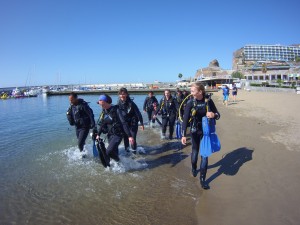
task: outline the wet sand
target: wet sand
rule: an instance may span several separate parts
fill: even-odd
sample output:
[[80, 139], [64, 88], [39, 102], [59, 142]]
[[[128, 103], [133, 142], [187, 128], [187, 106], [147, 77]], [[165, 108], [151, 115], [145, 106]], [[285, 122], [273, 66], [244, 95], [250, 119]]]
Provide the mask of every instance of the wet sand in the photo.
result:
[[[236, 103], [230, 102], [228, 107], [222, 105], [222, 92], [215, 93], [213, 98], [221, 114], [221, 118], [217, 124], [217, 132], [221, 141], [222, 147], [221, 151], [209, 158], [208, 180], [212, 189], [205, 191], [200, 188], [199, 175], [194, 183], [198, 187], [199, 197], [195, 208], [199, 224], [299, 224], [300, 218], [300, 198], [299, 194], [300, 184], [300, 140], [299, 136], [300, 128], [299, 110], [300, 106], [300, 95], [283, 93], [250, 92], [239, 91]], [[189, 177], [190, 171], [190, 157], [183, 161]], [[189, 152], [191, 147], [187, 147], [182, 151]]]

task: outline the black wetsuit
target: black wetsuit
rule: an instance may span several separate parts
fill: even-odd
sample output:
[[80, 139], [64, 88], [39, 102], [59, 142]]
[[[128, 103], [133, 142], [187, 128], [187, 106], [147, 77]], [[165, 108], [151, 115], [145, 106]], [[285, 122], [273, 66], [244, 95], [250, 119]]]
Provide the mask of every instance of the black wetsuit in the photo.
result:
[[178, 109], [178, 114], [176, 119], [178, 119], [180, 113], [181, 118], [182, 116], [183, 118], [184, 109], [184, 105], [180, 108], [182, 102], [183, 102], [184, 98], [184, 96], [183, 95], [179, 96], [177, 94], [176, 98], [177, 104], [178, 102], [178, 106], [180, 109], [180, 112]]
[[155, 113], [156, 116], [159, 112], [160, 112], [162, 116], [162, 136], [165, 136], [167, 127], [168, 124], [169, 126], [169, 139], [172, 139], [173, 135], [175, 122], [179, 106], [178, 105], [177, 100], [172, 97], [168, 98], [170, 99], [168, 101], [164, 96], [160, 101], [160, 103]]
[[122, 140], [123, 135], [125, 134], [130, 137], [132, 137], [128, 126], [126, 121], [125, 120], [124, 115], [117, 105], [115, 105], [106, 110], [104, 108], [97, 122], [98, 127], [97, 132], [97, 133], [100, 137], [101, 133], [107, 134], [108, 140], [108, 146], [106, 150], [106, 161], [110, 162], [109, 161], [111, 157], [112, 158], [117, 161], [119, 161], [119, 154], [118, 147]]
[[[206, 104], [204, 99], [200, 100], [192, 99], [190, 99], [185, 106], [182, 127], [182, 136], [186, 138], [186, 133], [187, 127], [190, 121], [191, 138], [192, 144], [192, 151], [191, 160], [192, 168], [196, 170], [197, 166], [198, 154], [199, 154], [200, 142], [203, 136], [202, 123], [202, 117], [206, 116]], [[200, 170], [201, 175], [203, 176], [205, 181], [208, 163], [208, 158], [206, 157], [201, 157]], [[219, 119], [220, 115], [213, 101], [209, 99], [208, 103], [212, 112], [217, 113], [215, 117], [215, 119]]]
[[[123, 113], [125, 120], [130, 130], [130, 136], [134, 138], [134, 144], [135, 145], [131, 146], [133, 150], [136, 150], [137, 148], [136, 136], [137, 136], [139, 121], [140, 123], [140, 125], [143, 126], [143, 119], [140, 111], [135, 103], [129, 98], [127, 98], [127, 100], [123, 102], [124, 101], [119, 100], [118, 105], [120, 109]], [[129, 147], [129, 145], [128, 135], [126, 132], [124, 135], [124, 146], [127, 151]]]
[[78, 99], [78, 104], [76, 105], [70, 105], [70, 106], [67, 112], [67, 118], [71, 126], [75, 125], [76, 130], [76, 134], [78, 141], [78, 146], [80, 151], [83, 151], [84, 145], [90, 129], [94, 128], [95, 124], [94, 115], [92, 110], [89, 106], [87, 102], [86, 102], [82, 99]]
[[155, 96], [149, 97], [150, 96], [146, 97], [145, 102], [144, 100], [143, 110], [147, 112], [149, 123], [150, 125], [150, 122], [155, 123], [155, 119], [153, 119], [154, 106], [153, 105], [154, 103], [158, 104], [158, 102]]

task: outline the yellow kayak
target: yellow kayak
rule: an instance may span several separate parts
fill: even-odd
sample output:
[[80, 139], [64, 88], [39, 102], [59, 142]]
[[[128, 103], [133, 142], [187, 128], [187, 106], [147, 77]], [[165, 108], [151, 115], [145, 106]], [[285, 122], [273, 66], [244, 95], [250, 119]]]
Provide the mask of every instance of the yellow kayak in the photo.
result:
[[9, 97], [7, 93], [2, 93], [0, 97], [2, 99], [7, 99]]

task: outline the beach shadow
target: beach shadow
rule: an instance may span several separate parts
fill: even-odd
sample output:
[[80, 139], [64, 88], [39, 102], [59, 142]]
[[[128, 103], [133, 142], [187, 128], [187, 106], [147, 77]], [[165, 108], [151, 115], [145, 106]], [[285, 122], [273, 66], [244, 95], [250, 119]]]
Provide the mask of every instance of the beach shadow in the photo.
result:
[[147, 159], [146, 162], [148, 164], [148, 168], [150, 169], [161, 166], [161, 165], [170, 164], [172, 168], [173, 167], [175, 166], [181, 161], [190, 156], [181, 151], [182, 147], [181, 142], [177, 141], [167, 142], [162, 144], [162, 145], [157, 146], [153, 146], [145, 149], [146, 153], [146, 155], [151, 156], [155, 156], [155, 155], [159, 156], [154, 159]]
[[246, 148], [239, 148], [231, 152], [226, 154], [221, 160], [214, 164], [208, 166], [208, 169], [219, 167], [218, 171], [212, 175], [206, 180], [208, 184], [218, 177], [223, 174], [230, 176], [233, 176], [237, 174], [241, 166], [252, 159], [253, 150]]
[[172, 150], [177, 151], [180, 147], [180, 149], [182, 148], [181, 145], [180, 141], [173, 140], [173, 141], [163, 143], [163, 144], [155, 146], [150, 147], [146, 147], [145, 149], [147, 153], [145, 154], [150, 155], [155, 155]]
[[152, 169], [158, 167], [162, 165], [168, 164], [172, 165], [169, 167], [174, 167], [180, 162], [186, 158], [190, 156], [181, 152], [174, 152], [174, 153], [162, 156], [152, 160], [146, 160], [146, 162], [148, 165], [148, 167], [146, 168]]

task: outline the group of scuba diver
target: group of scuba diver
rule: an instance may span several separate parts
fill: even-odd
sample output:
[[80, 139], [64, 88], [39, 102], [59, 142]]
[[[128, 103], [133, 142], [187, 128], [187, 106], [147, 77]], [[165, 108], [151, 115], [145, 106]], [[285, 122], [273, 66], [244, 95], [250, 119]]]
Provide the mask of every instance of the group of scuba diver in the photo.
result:
[[[137, 147], [136, 139], [139, 125], [143, 131], [144, 129], [143, 118], [140, 111], [135, 103], [130, 97], [126, 88], [121, 88], [118, 93], [119, 97], [117, 104], [113, 105], [111, 97], [106, 94], [100, 95], [97, 103], [102, 107], [102, 111], [96, 124], [95, 121], [93, 111], [83, 99], [78, 98], [76, 92], [69, 95], [70, 106], [67, 112], [67, 117], [70, 124], [75, 126], [79, 150], [83, 152], [84, 144], [91, 128], [93, 131], [92, 139], [101, 144], [99, 151], [101, 161], [104, 166], [110, 166], [110, 160], [120, 161], [118, 147], [124, 138], [124, 146], [126, 151], [136, 153]], [[220, 115], [212, 99], [205, 92], [204, 86], [200, 83], [192, 83], [190, 95], [178, 90], [176, 97], [173, 97], [170, 90], [165, 90], [162, 99], [158, 101], [151, 90], [143, 103], [143, 111], [146, 113], [149, 120], [149, 127], [152, 127], [157, 121], [161, 126], [161, 139], [173, 139], [174, 126], [180, 125], [181, 129], [180, 135], [176, 132], [176, 137], [181, 139], [181, 144], [186, 145], [187, 141], [187, 130], [190, 126], [190, 135], [192, 147], [191, 161], [192, 167], [192, 174], [195, 178], [198, 172], [197, 168], [197, 164], [200, 147], [200, 142], [203, 136], [202, 121], [202, 117], [212, 118], [218, 120]], [[208, 157], [201, 156], [200, 169], [200, 183], [203, 189], [209, 189], [209, 185], [206, 182], [206, 176], [208, 165]], [[108, 141], [107, 147], [105, 148], [100, 134], [105, 134]], [[161, 121], [156, 117], [161, 114]], [[167, 127], [169, 127], [168, 137], [167, 134]]]

